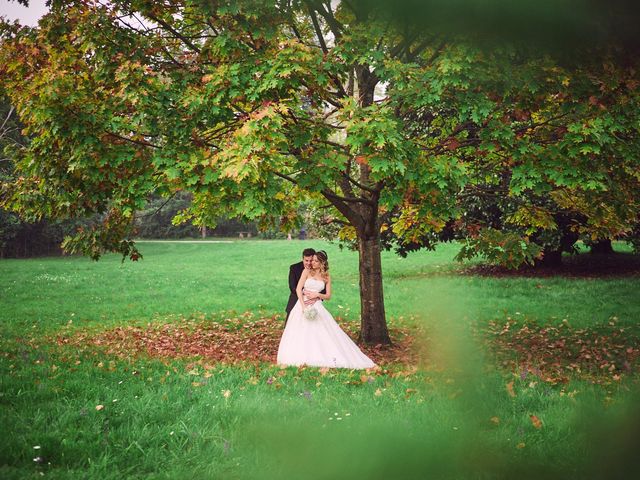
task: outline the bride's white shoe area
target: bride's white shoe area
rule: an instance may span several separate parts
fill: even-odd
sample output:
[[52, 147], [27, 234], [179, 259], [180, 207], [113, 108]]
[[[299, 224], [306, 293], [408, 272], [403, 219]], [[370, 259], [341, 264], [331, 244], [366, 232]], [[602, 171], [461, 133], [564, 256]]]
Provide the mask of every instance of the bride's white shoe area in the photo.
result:
[[[291, 312], [281, 339], [278, 351], [277, 364], [298, 366], [302, 365], [335, 368], [363, 369], [376, 367], [374, 362], [365, 355], [344, 331], [340, 327], [321, 301], [317, 301], [313, 306], [318, 311], [314, 319], [305, 318], [300, 301], [296, 304]], [[320, 292], [324, 287], [324, 281], [310, 278], [305, 281], [305, 290]]]

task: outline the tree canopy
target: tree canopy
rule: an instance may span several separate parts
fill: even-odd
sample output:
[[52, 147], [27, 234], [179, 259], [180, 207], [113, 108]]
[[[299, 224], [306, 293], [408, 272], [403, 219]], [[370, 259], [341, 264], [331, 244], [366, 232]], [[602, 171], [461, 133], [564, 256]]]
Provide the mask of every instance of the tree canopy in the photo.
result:
[[[194, 202], [176, 218], [211, 225], [222, 215], [289, 228], [296, 222], [298, 202], [309, 197], [332, 207], [334, 220], [343, 223], [342, 235], [355, 241], [360, 257], [362, 335], [366, 341], [388, 343], [380, 261], [380, 233], [391, 232], [399, 245], [420, 245], [454, 221], [472, 238], [461, 255], [469, 256], [489, 246], [504, 254], [504, 263], [528, 262], [540, 254], [540, 238], [557, 231], [563, 213], [582, 220], [570, 227], [595, 238], [621, 234], [638, 221], [638, 78], [633, 61], [621, 62], [614, 51], [605, 48], [593, 62], [565, 66], [551, 56], [513, 44], [487, 47], [456, 31], [447, 32], [388, 14], [383, 2], [269, 1], [185, 1], [115, 0], [110, 2], [56, 1], [36, 30], [3, 24], [0, 60], [3, 87], [19, 112], [31, 145], [15, 152], [18, 176], [3, 188], [3, 203], [25, 215], [66, 218], [104, 212], [104, 221], [66, 240], [66, 248], [95, 257], [111, 249], [136, 259], [139, 255], [130, 237], [134, 212], [143, 208], [150, 194], [169, 196], [185, 190], [193, 193]], [[500, 198], [500, 224], [514, 227], [505, 231], [469, 211], [490, 199]]]

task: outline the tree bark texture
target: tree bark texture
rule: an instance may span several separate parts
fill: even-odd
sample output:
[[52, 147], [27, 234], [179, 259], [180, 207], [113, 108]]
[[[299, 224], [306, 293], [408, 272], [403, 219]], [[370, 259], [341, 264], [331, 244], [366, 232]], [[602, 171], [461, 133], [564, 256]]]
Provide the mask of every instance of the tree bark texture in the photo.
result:
[[380, 244], [379, 235], [367, 238], [358, 237], [361, 309], [361, 339], [368, 344], [391, 344], [386, 323], [384, 303]]

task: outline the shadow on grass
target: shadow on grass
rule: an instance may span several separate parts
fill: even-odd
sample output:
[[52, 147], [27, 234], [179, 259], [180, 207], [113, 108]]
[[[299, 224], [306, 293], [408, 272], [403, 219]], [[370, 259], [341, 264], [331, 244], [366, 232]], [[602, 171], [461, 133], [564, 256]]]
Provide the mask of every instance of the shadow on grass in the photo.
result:
[[543, 278], [552, 277], [586, 278], [619, 277], [640, 276], [640, 255], [624, 252], [617, 253], [596, 255], [588, 253], [563, 256], [563, 265], [556, 267], [536, 267], [526, 266], [515, 270], [503, 267], [484, 264], [469, 266], [459, 270], [459, 274], [474, 275], [489, 277], [538, 277]]

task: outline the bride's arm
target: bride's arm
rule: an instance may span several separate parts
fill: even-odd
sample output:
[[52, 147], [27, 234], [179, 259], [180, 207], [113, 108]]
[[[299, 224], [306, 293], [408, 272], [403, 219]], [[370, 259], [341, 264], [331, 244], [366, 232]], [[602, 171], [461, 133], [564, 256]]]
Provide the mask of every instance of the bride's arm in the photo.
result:
[[325, 294], [319, 293], [315, 296], [318, 298], [322, 300], [329, 300], [331, 297], [331, 278], [332, 277], [328, 276], [327, 277], [325, 285]]
[[296, 293], [299, 301], [303, 308], [304, 309], [305, 304], [304, 302], [303, 287], [308, 275], [308, 273], [307, 269], [303, 270], [303, 271], [296, 288]]

